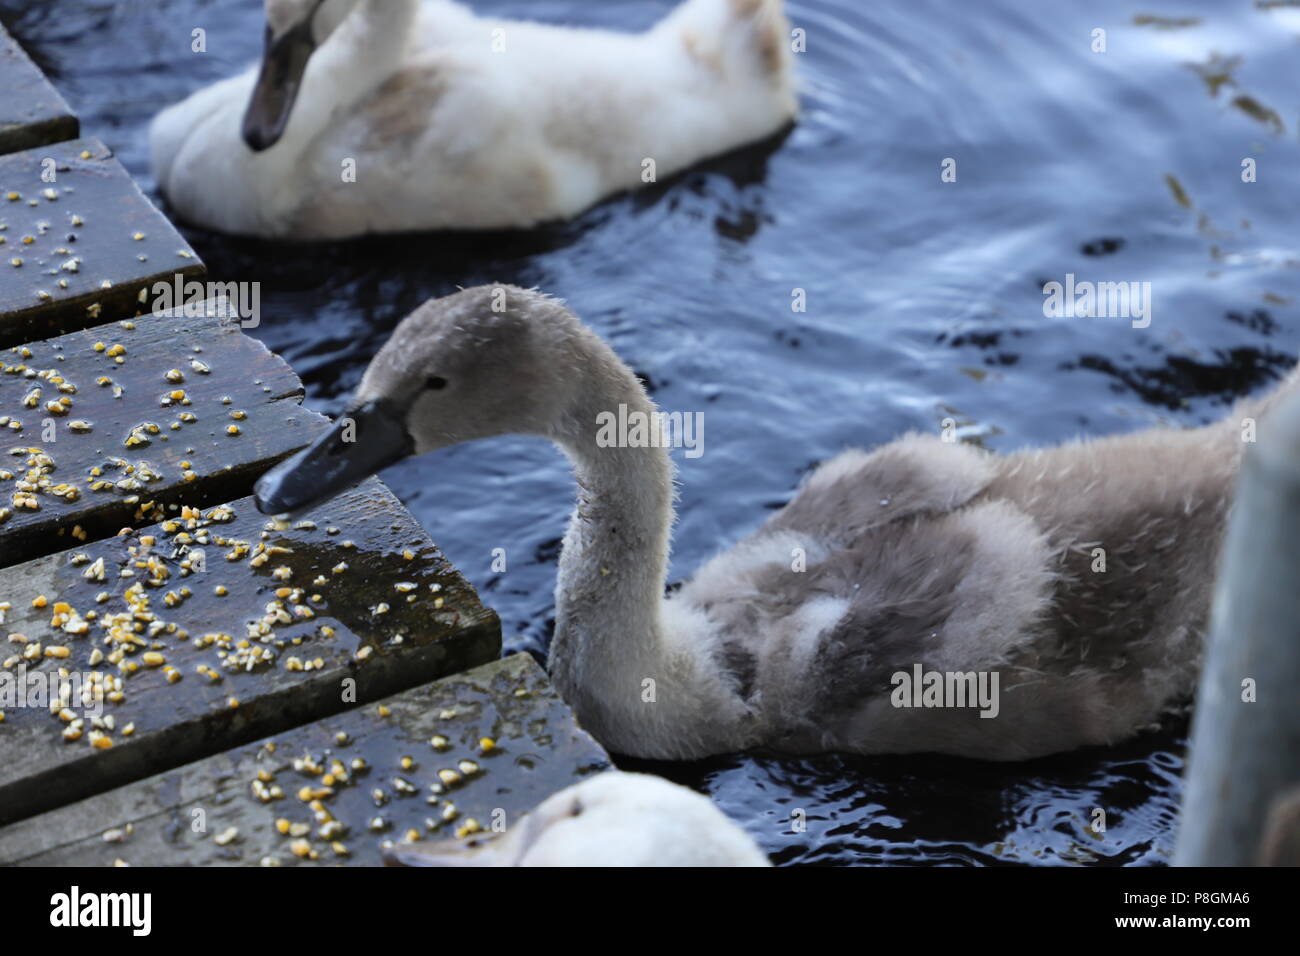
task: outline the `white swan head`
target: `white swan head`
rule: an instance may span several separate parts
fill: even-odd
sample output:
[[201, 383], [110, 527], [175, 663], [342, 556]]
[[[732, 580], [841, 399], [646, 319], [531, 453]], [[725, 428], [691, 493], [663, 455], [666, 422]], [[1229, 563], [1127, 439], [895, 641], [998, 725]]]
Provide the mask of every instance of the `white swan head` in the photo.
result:
[[587, 779], [554, 794], [503, 832], [479, 835], [467, 841], [402, 844], [385, 851], [385, 861], [391, 865], [424, 866], [770, 866], [754, 840], [701, 795], [656, 776], [610, 771]]
[[242, 138], [253, 151], [260, 152], [275, 144], [283, 134], [298, 96], [307, 64], [315, 50], [330, 36], [362, 0], [266, 0], [266, 25], [262, 63], [242, 124]]
[[590, 417], [582, 412], [583, 400], [599, 389], [601, 376], [626, 371], [614, 353], [558, 300], [513, 286], [481, 286], [427, 302], [402, 321], [369, 366], [348, 409], [320, 439], [263, 476], [256, 488], [258, 508], [271, 514], [299, 511], [334, 495], [404, 457], [478, 439], [513, 433], [545, 436], [564, 445]]

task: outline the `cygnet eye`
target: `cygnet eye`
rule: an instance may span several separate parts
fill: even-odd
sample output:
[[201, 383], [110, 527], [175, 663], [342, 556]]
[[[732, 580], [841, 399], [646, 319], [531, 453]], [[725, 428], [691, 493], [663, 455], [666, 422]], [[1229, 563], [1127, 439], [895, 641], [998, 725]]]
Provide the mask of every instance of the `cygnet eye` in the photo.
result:
[[441, 390], [448, 384], [445, 378], [438, 376], [430, 376], [425, 383], [425, 387], [430, 390]]

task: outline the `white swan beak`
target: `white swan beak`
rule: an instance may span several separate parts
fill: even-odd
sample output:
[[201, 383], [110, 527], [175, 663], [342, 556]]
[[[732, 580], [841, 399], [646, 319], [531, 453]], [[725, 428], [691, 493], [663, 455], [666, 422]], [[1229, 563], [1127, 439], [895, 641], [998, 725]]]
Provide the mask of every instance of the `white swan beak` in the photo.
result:
[[255, 487], [255, 504], [261, 512], [273, 515], [298, 512], [336, 495], [414, 452], [414, 443], [406, 429], [402, 412], [386, 400], [377, 400], [366, 403], [340, 416], [329, 430], [309, 446], [274, 467], [259, 479]]
[[289, 121], [309, 59], [316, 47], [310, 19], [296, 25], [277, 38], [273, 38], [268, 25], [261, 68], [243, 119], [242, 136], [251, 150], [260, 152], [275, 144], [281, 137]]

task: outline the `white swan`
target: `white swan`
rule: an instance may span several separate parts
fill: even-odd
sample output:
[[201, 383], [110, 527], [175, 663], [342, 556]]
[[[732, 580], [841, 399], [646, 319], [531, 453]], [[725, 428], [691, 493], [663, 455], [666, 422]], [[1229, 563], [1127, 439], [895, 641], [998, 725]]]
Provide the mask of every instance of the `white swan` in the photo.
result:
[[642, 185], [651, 159], [659, 179], [705, 158], [775, 133], [796, 113], [788, 26], [778, 0], [687, 0], [651, 29], [637, 35], [482, 18], [449, 0], [266, 0], [267, 32], [263, 66], [200, 90], [156, 116], [149, 131], [153, 172], [176, 213], [192, 222], [225, 232], [306, 239], [422, 229], [523, 227], [574, 215], [606, 196]]
[[700, 794], [652, 775], [609, 771], [558, 791], [502, 833], [476, 836], [467, 841], [399, 844], [384, 852], [389, 865], [426, 866], [701, 866], [762, 867], [771, 865], [752, 838]]
[[[403, 321], [366, 371], [346, 421], [258, 482], [258, 505], [270, 514], [300, 509], [407, 455], [510, 432], [546, 435], [573, 461], [581, 493], [560, 554], [550, 666], [553, 679], [586, 728], [610, 750], [643, 757], [688, 758], [761, 746], [797, 753], [933, 751], [992, 759], [1018, 759], [1119, 739], [1155, 721], [1165, 706], [1193, 689], [1225, 514], [1243, 446], [1240, 420], [1263, 413], [1277, 395], [1244, 407], [1218, 424], [1195, 429], [1163, 428], [998, 457], [964, 444], [912, 434], [872, 451], [848, 451], [817, 468], [790, 503], [741, 544], [713, 559], [675, 595], [663, 597], [673, 500], [673, 466], [662, 447], [604, 447], [598, 417], [620, 408], [649, 415], [656, 411], [636, 378], [608, 347], [557, 300], [504, 285], [475, 288], [427, 303]], [[905, 706], [897, 673], [911, 674], [980, 672], [999, 681], [997, 708]]]

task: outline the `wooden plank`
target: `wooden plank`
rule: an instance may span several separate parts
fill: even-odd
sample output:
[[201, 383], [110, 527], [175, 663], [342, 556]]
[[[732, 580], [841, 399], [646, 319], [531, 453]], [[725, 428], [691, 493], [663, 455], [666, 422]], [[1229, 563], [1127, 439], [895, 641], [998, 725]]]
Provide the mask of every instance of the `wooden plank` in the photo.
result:
[[[307, 843], [320, 864], [378, 864], [382, 840], [402, 840], [410, 828], [426, 839], [450, 838], [472, 818], [489, 830], [495, 821], [507, 826], [552, 793], [610, 765], [607, 754], [574, 721], [573, 716], [529, 656], [517, 655], [385, 700], [388, 717], [372, 704], [102, 795], [0, 830], [0, 864], [108, 866], [119, 860], [134, 865], [255, 865], [265, 860], [285, 865], [314, 862], [293, 853], [295, 835], [278, 833], [277, 819], [308, 826]], [[323, 824], [299, 795], [299, 788], [323, 786], [319, 773], [295, 771], [293, 763], [306, 755], [325, 772], [331, 760], [344, 762], [349, 779], [330, 781], [334, 793], [320, 803], [343, 830], [331, 839], [321, 835]], [[441, 783], [438, 770], [457, 771], [462, 760], [472, 760], [480, 769], [448, 787]], [[264, 802], [252, 792], [259, 772], [285, 795]], [[429, 742], [435, 734], [446, 738], [446, 749], [436, 750]], [[366, 760], [367, 770], [354, 772], [349, 766], [355, 757]], [[492, 737], [497, 747], [484, 754], [479, 740]], [[455, 819], [442, 820], [448, 802], [454, 805]], [[385, 822], [382, 832], [369, 827], [376, 816]], [[336, 839], [348, 850], [345, 857], [331, 847]], [[393, 781], [399, 777], [414, 790], [408, 794]], [[386, 799], [377, 807], [373, 792], [380, 788]], [[401, 766], [404, 755], [415, 760], [410, 770]], [[432, 794], [430, 784], [441, 786], [444, 792]]]
[[[325, 418], [301, 408], [301, 383], [284, 362], [229, 321], [214, 317], [148, 316], [0, 352], [0, 567], [63, 549], [87, 537], [93, 539], [164, 517], [163, 506], [183, 501], [194, 506], [216, 504], [249, 493], [256, 477], [270, 464], [309, 442], [326, 425]], [[46, 489], [23, 486], [33, 469], [45, 472]], [[68, 398], [66, 414], [52, 414], [46, 403]], [[75, 500], [53, 493], [59, 484], [75, 488]], [[133, 433], [149, 442], [128, 447]], [[175, 369], [183, 380], [170, 382], [166, 374]], [[173, 391], [185, 392], [180, 402], [169, 397]]]
[[0, 25], [0, 98], [0, 153], [31, 149], [79, 136], [79, 122], [64, 100], [5, 29]]
[[[0, 710], [0, 823], [42, 811], [374, 699], [494, 659], [500, 654], [500, 622], [379, 480], [371, 479], [292, 523], [272, 521], [257, 512], [251, 498], [167, 522], [0, 572], [0, 603], [10, 604], [1, 633], [22, 635], [0, 646]], [[65, 740], [64, 729], [76, 726], [57, 715], [60, 668], [70, 679], [69, 713], [83, 720], [79, 739]], [[107, 749], [96, 749], [93, 716], [104, 720]], [[109, 694], [100, 704], [81, 693], [96, 682]], [[18, 693], [35, 681], [48, 688], [49, 697]], [[109, 678], [125, 697], [114, 701]], [[55, 613], [76, 614], [56, 624]]]
[[[16, 344], [135, 315], [139, 309], [139, 294], [159, 282], [174, 283], [174, 275], [191, 276], [204, 272], [201, 261], [163, 215], [149, 202], [103, 143], [90, 137], [0, 157], [0, 313], [0, 346]], [[55, 178], [48, 182], [50, 168]]]

